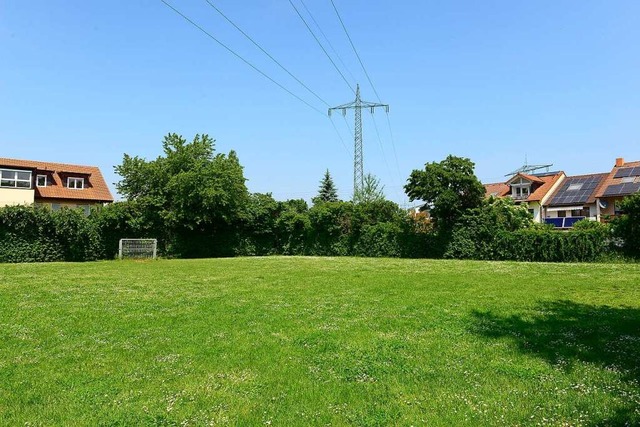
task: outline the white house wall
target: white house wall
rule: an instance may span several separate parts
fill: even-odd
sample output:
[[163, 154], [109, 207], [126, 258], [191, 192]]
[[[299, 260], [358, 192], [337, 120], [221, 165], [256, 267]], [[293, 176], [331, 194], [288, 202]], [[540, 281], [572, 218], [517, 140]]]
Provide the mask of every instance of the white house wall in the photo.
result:
[[34, 203], [35, 190], [21, 189], [4, 188], [0, 188], [0, 207], [4, 206], [13, 205], [29, 205]]

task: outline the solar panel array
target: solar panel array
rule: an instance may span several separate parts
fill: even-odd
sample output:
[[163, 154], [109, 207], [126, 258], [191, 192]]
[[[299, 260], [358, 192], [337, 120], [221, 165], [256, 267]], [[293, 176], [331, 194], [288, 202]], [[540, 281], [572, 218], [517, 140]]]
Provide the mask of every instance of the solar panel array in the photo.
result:
[[640, 183], [623, 183], [619, 184], [609, 185], [602, 196], [608, 196], [627, 195], [635, 193], [640, 190]]
[[634, 176], [640, 176], [640, 167], [628, 167], [626, 168], [622, 168], [617, 171], [614, 177], [615, 178], [620, 178]]
[[[575, 177], [569, 177], [564, 181], [562, 186], [551, 201], [550, 205], [570, 205], [575, 204], [577, 205], [586, 203], [590, 197], [602, 180], [604, 176], [598, 175], [597, 176]], [[569, 186], [573, 186], [576, 184], [582, 184], [581, 189], [569, 190]]]

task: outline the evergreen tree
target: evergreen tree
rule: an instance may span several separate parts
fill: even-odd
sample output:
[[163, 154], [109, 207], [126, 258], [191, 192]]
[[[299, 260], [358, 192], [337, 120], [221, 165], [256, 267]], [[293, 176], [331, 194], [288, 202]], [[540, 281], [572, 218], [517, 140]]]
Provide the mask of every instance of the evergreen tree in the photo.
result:
[[312, 199], [313, 203], [316, 204], [324, 202], [335, 202], [339, 200], [338, 198], [337, 191], [329, 172], [327, 169], [323, 178], [320, 183], [319, 191], [317, 196]]

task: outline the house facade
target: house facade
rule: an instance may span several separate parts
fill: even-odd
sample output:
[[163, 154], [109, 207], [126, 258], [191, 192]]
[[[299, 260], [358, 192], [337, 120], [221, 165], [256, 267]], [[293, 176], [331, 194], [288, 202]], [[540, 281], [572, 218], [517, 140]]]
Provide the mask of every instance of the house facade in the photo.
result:
[[92, 206], [113, 202], [113, 197], [98, 167], [2, 158], [0, 158], [0, 207], [19, 204], [28, 205], [46, 206], [56, 211], [62, 207], [81, 208], [88, 214]]
[[575, 223], [583, 219], [598, 220], [598, 210], [596, 200], [596, 194], [601, 188], [608, 174], [606, 173], [600, 173], [596, 174], [591, 174], [566, 177], [561, 184], [549, 199], [548, 203], [544, 207], [544, 221], [552, 225], [557, 228], [572, 228]]
[[640, 192], [640, 161], [629, 162], [625, 162], [623, 158], [618, 158], [612, 170], [607, 174], [602, 186], [598, 190], [595, 195], [598, 220], [605, 220], [620, 214], [620, 203], [624, 197]]
[[625, 162], [623, 158], [617, 158], [614, 167], [610, 172], [571, 176], [567, 177], [563, 172], [532, 174], [518, 173], [506, 182], [485, 185], [486, 197], [510, 197], [517, 203], [526, 205], [536, 222], [550, 224], [559, 229], [572, 228], [575, 223], [584, 219], [596, 221], [604, 221], [621, 214], [620, 202], [627, 196], [640, 192], [640, 161]]
[[511, 178], [505, 183], [495, 183], [485, 185], [486, 197], [494, 196], [499, 198], [506, 197], [513, 199], [515, 203], [526, 206], [533, 217], [534, 221], [540, 223], [544, 222], [544, 207], [550, 197], [557, 189], [566, 177], [565, 172], [550, 172], [535, 174], [518, 173]]

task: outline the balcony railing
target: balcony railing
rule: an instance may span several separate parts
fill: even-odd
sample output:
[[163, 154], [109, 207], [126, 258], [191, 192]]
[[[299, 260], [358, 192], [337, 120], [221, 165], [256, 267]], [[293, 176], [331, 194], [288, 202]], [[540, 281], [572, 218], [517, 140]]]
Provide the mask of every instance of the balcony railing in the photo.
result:
[[572, 228], [575, 223], [586, 218], [585, 216], [579, 216], [575, 217], [567, 217], [549, 218], [545, 218], [545, 224], [552, 224], [556, 228]]

